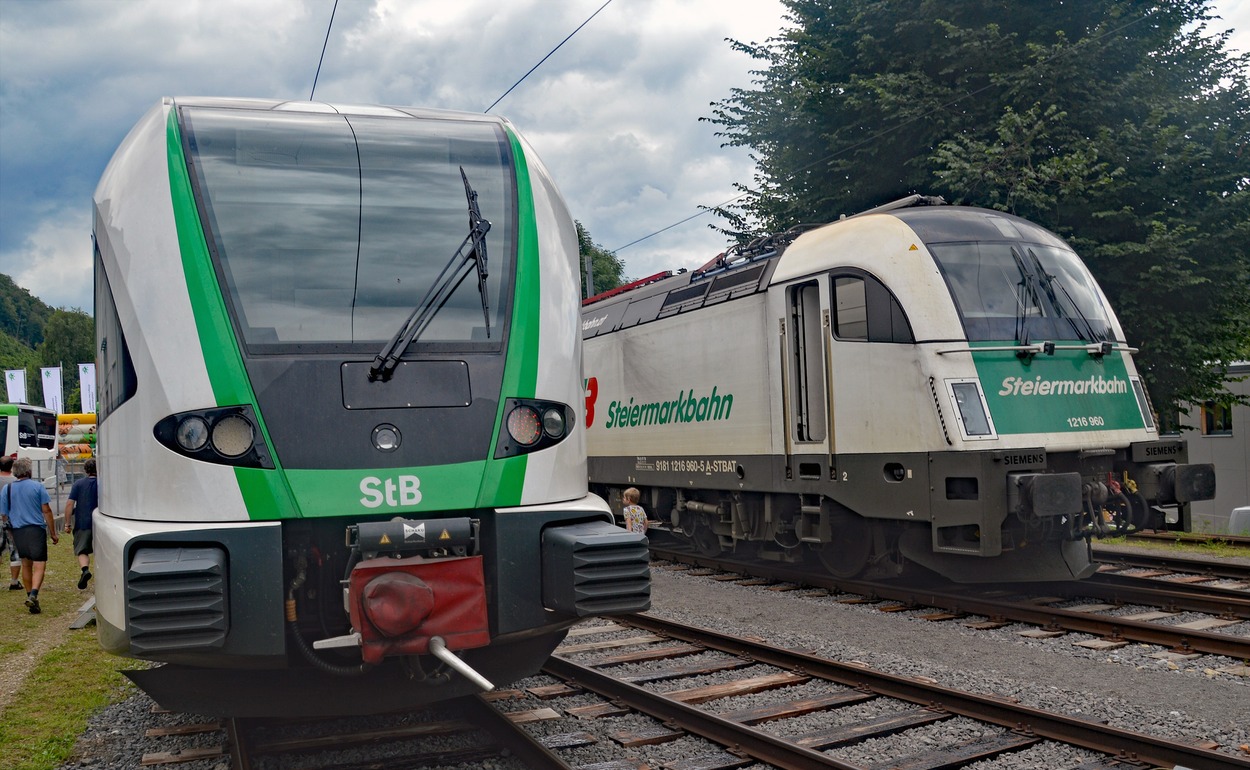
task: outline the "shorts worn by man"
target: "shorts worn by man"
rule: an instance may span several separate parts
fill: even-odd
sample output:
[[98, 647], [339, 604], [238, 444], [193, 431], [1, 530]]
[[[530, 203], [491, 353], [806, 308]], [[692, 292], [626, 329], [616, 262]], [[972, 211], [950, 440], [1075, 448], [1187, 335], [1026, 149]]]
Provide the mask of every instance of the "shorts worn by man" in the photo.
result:
[[98, 485], [96, 475], [96, 460], [88, 459], [84, 465], [85, 477], [75, 481], [70, 491], [64, 511], [65, 533], [72, 533], [74, 550], [79, 562], [81, 571], [77, 586], [80, 590], [85, 589], [93, 574], [89, 571], [90, 556], [93, 552], [92, 527], [92, 514], [98, 506]]
[[49, 496], [42, 483], [31, 479], [32, 464], [29, 458], [19, 458], [13, 465], [14, 481], [0, 491], [0, 515], [5, 526], [10, 526], [21, 558], [21, 580], [29, 592], [25, 603], [31, 614], [41, 613], [38, 595], [46, 571], [47, 553], [47, 539], [50, 532], [53, 545], [59, 543]]

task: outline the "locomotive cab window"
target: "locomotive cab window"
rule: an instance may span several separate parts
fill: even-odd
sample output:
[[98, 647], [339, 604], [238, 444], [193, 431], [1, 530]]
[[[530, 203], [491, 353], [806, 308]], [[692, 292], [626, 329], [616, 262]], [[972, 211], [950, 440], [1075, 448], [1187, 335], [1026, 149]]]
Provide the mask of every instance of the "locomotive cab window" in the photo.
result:
[[914, 337], [905, 313], [897, 300], [883, 284], [872, 276], [855, 271], [854, 273], [835, 275], [833, 281], [835, 308], [833, 323], [833, 334], [837, 339], [852, 341], [914, 343]]
[[508, 141], [501, 127], [488, 122], [401, 119], [369, 116], [283, 114], [279, 112], [185, 107], [180, 114], [195, 191], [207, 228], [208, 242], [241, 339], [251, 351], [279, 353], [310, 345], [372, 351], [399, 329], [458, 249], [462, 251], [469, 231], [466, 182], [477, 196], [482, 218], [492, 223], [487, 237], [488, 274], [483, 281], [463, 280], [439, 304], [419, 342], [452, 344], [458, 349], [497, 348], [506, 324], [515, 245], [516, 191]]

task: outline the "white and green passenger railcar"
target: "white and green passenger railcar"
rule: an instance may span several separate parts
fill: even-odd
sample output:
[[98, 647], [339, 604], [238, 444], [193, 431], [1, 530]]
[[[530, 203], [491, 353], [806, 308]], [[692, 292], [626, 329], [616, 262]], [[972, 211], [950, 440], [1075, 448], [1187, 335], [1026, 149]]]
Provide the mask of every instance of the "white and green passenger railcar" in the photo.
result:
[[133, 676], [161, 702], [174, 708], [230, 714], [382, 710], [454, 696], [531, 674], [579, 617], [644, 609], [650, 604], [645, 540], [614, 526], [604, 501], [588, 492], [580, 378], [577, 252], [574, 224], [548, 172], [510, 123], [498, 117], [430, 110], [235, 99], [164, 99], [146, 114], [119, 147], [94, 193], [101, 498], [95, 521], [98, 636], [108, 651], [168, 664]]
[[1074, 579], [1092, 574], [1089, 537], [1185, 518], [1187, 503], [1214, 495], [1212, 466], [1187, 464], [1184, 440], [1160, 437], [1122, 329], [1086, 266], [1063, 240], [1028, 221], [999, 212], [941, 205], [917, 197], [814, 229], [769, 238], [719, 258], [698, 271], [665, 277], [584, 304], [583, 317], [591, 487], [612, 498], [631, 485], [644, 490], [644, 504], [709, 554], [726, 549], [757, 551], [764, 558], [798, 560], [810, 554], [836, 575], [894, 574], [911, 562], [963, 582]]

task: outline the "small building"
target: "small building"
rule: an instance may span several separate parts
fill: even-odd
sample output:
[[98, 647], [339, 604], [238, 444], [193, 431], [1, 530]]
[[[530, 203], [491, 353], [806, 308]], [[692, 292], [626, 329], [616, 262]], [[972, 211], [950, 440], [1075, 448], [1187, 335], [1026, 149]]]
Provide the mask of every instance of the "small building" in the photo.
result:
[[[1225, 534], [1250, 535], [1250, 406], [1236, 404], [1229, 406], [1209, 401], [1191, 406], [1189, 414], [1180, 416], [1179, 423], [1187, 428], [1181, 435], [1187, 440], [1189, 463], [1213, 463], [1216, 475], [1216, 494], [1215, 499], [1191, 503], [1193, 531]], [[1236, 362], [1227, 368], [1231, 378], [1244, 378], [1239, 382], [1228, 382], [1230, 392], [1243, 396], [1250, 395], [1250, 362]], [[1237, 524], [1230, 530], [1231, 515], [1237, 508], [1247, 508], [1238, 518]]]

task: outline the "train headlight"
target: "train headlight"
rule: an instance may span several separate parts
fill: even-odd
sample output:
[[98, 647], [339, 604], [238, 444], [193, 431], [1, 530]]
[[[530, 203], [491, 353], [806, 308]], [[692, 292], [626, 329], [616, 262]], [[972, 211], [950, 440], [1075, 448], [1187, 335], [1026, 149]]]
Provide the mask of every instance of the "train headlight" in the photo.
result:
[[269, 455], [267, 443], [258, 431], [259, 420], [250, 404], [193, 410], [169, 415], [156, 423], [153, 428], [154, 438], [165, 447], [177, 453], [198, 461], [243, 467], [272, 469], [274, 465]]
[[517, 399], [509, 398], [504, 401], [504, 418], [498, 428], [495, 459], [517, 456], [544, 450], [566, 440], [575, 424], [575, 410], [567, 404], [543, 399]]
[[201, 417], [193, 415], [187, 417], [178, 423], [175, 433], [175, 438], [180, 447], [189, 452], [196, 452], [204, 448], [209, 439], [209, 428], [206, 421]]
[[539, 416], [535, 409], [527, 405], [522, 405], [512, 409], [507, 418], [507, 430], [512, 439], [519, 444], [527, 447], [537, 442], [541, 436]]
[[252, 449], [254, 441], [254, 429], [251, 423], [240, 414], [232, 414], [221, 419], [212, 427], [211, 440], [213, 448], [223, 456], [232, 458], [240, 456]]
[[543, 412], [542, 419], [542, 423], [543, 429], [547, 436], [554, 438], [562, 437], [565, 433], [566, 421], [562, 410], [555, 408], [548, 408]]

